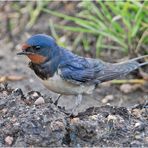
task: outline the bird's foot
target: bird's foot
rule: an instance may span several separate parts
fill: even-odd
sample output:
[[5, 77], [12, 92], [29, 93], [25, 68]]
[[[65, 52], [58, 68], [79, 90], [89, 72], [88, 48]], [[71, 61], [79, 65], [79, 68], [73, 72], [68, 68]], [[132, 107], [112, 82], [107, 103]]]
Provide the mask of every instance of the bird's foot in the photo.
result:
[[[72, 118], [78, 115], [78, 110], [77, 109], [78, 107], [81, 103], [82, 99], [82, 95], [80, 94], [78, 95], [77, 95], [75, 103], [75, 105], [70, 111], [66, 111], [65, 108], [58, 106], [58, 107], [61, 111], [62, 112], [66, 114], [67, 116], [67, 118]], [[57, 106], [59, 98], [63, 95], [60, 95], [56, 101], [53, 103]]]
[[54, 103], [54, 105], [56, 105], [57, 107], [58, 103], [58, 102], [62, 95], [60, 94]]
[[77, 109], [81, 103], [82, 99], [82, 95], [80, 93], [76, 98], [75, 106], [73, 107], [70, 114], [69, 113], [69, 117], [74, 117], [78, 115], [78, 109]]

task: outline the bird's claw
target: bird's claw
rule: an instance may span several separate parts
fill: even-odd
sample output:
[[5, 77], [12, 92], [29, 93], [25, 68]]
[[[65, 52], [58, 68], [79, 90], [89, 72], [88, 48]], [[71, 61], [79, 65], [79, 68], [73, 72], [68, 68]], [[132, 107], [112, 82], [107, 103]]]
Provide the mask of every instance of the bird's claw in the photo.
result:
[[54, 105], [56, 105], [57, 107], [58, 103], [58, 102], [62, 95], [60, 94], [54, 103]]

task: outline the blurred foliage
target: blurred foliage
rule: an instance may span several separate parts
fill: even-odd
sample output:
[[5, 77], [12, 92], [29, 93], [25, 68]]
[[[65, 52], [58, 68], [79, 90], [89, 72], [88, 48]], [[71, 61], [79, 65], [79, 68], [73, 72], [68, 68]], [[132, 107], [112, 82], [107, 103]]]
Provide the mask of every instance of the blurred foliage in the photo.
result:
[[[72, 32], [79, 32], [78, 38], [75, 39], [74, 44], [82, 42], [85, 50], [89, 50], [91, 45], [89, 40], [92, 35], [96, 37], [95, 46], [96, 44], [96, 56], [99, 56], [101, 50], [105, 48], [107, 49], [120, 50], [126, 53], [130, 52], [131, 53], [140, 51], [141, 46], [146, 47], [146, 44], [148, 44], [148, 37], [147, 39], [148, 31], [148, 1], [134, 1], [136, 0], [130, 1], [115, 1], [109, 2], [105, 1], [103, 2], [99, 0], [95, 1], [87, 1], [83, 0], [76, 6], [80, 8], [80, 12], [76, 12], [75, 16], [71, 16], [55, 11], [47, 9], [43, 9], [43, 11], [50, 14], [66, 20], [73, 23], [73, 25], [59, 25], [61, 24], [55, 25], [54, 23], [54, 27], [61, 29], [68, 30]], [[51, 24], [50, 23], [50, 28], [53, 28]]]
[[[5, 2], [1, 3], [0, 8], [1, 11], [0, 16], [0, 27], [1, 37], [8, 36], [12, 40], [23, 31], [30, 32], [36, 24], [49, 23], [49, 28], [45, 29], [47, 33], [51, 32], [51, 35], [57, 40], [58, 44], [64, 47], [67, 47], [65, 40], [68, 38], [68, 41], [71, 40], [71, 45], [73, 49], [82, 45], [86, 52], [92, 52], [96, 48], [96, 54], [92, 54], [98, 57], [103, 49], [107, 49], [109, 51], [116, 50], [120, 51], [124, 53], [138, 53], [142, 51], [143, 53], [148, 54], [147, 46], [148, 44], [148, 1], [137, 1], [133, 0], [127, 1], [111, 1], [113, 2], [96, 0], [97, 1], [88, 1], [66, 2], [62, 1], [58, 2], [49, 1], [25, 1]], [[47, 22], [40, 22], [40, 17], [47, 17]], [[69, 13], [69, 11], [65, 10], [65, 7], [69, 7], [70, 10], [73, 9], [73, 14]], [[64, 30], [68, 30], [69, 32], [61, 36]], [[41, 33], [42, 28], [36, 31], [37, 32]], [[56, 15], [57, 20], [53, 19]], [[70, 38], [67, 37], [68, 33]], [[60, 18], [63, 21], [59, 21]], [[48, 14], [49, 16], [49, 22], [48, 19]], [[71, 5], [71, 7], [68, 6]]]
[[30, 19], [27, 25], [28, 28], [31, 28], [33, 26], [37, 19], [43, 8], [47, 6], [47, 4], [51, 1], [36, 1], [36, 8], [34, 9], [31, 5], [27, 5], [28, 7], [28, 8], [30, 15]]

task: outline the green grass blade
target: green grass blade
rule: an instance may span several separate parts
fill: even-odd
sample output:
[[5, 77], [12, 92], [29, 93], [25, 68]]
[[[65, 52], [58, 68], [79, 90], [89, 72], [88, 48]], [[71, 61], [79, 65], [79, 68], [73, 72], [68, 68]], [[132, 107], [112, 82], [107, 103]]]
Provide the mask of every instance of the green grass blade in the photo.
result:
[[58, 17], [63, 18], [66, 20], [72, 21], [76, 23], [79, 23], [80, 21], [80, 24], [85, 24], [83, 25], [89, 26], [96, 25], [94, 23], [86, 20], [83, 20], [80, 18], [75, 17], [66, 15], [58, 12], [52, 11], [48, 9], [43, 9], [43, 11], [51, 14]]
[[103, 37], [104, 36], [100, 35], [97, 40], [96, 45], [96, 57], [99, 57], [99, 55], [100, 57], [101, 47], [103, 43]]
[[60, 29], [64, 29], [69, 31], [76, 32], [88, 33], [97, 34], [95, 33], [94, 32], [94, 31], [80, 27], [66, 26], [59, 25], [55, 25], [56, 28]]
[[134, 37], [137, 33], [139, 29], [140, 23], [141, 25], [142, 17], [143, 17], [142, 14], [144, 3], [143, 4], [139, 9], [137, 12], [136, 16], [135, 14], [135, 20], [134, 18], [135, 24], [132, 30], [132, 35], [130, 36]]
[[111, 13], [110, 13], [108, 8], [107, 7], [106, 2], [99, 1], [99, 3], [102, 9], [104, 16], [105, 17], [110, 21], [112, 20], [112, 18]]
[[114, 50], [118, 50], [124, 52], [126, 52], [128, 50], [119, 46], [116, 46], [103, 44], [99, 46], [101, 47], [99, 48], [104, 48]]

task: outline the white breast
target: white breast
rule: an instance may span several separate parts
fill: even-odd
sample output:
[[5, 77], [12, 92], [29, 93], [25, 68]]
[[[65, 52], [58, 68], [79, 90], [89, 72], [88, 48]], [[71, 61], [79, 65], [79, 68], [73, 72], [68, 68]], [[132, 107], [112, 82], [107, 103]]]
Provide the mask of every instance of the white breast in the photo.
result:
[[68, 82], [63, 80], [59, 75], [55, 74], [53, 77], [46, 80], [42, 80], [43, 84], [50, 90], [57, 93], [61, 94], [70, 95], [85, 94], [91, 94], [94, 89], [94, 86], [93, 85], [89, 86], [79, 85]]

